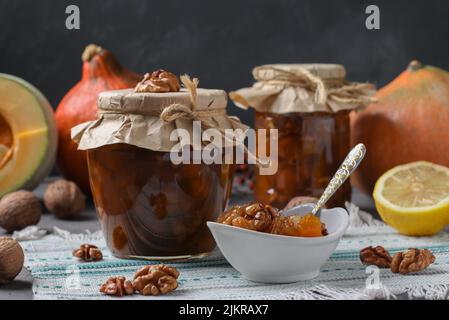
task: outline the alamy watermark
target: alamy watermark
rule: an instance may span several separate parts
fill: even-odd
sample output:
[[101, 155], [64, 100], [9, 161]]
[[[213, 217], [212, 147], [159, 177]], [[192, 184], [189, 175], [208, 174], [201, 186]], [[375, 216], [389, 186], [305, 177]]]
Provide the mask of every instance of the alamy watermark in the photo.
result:
[[[170, 158], [173, 164], [242, 164], [246, 163], [251, 164], [266, 164], [259, 166], [259, 175], [272, 175], [276, 173], [278, 169], [278, 129], [249, 129], [245, 131], [241, 129], [222, 129], [210, 128], [203, 131], [201, 121], [193, 121], [192, 131], [180, 128], [173, 130], [170, 135], [170, 141], [177, 142], [170, 151]], [[247, 139], [247, 145], [244, 144]]]
[[380, 28], [380, 8], [376, 5], [370, 5], [366, 7], [365, 13], [369, 15], [368, 16], [365, 21], [365, 25], [368, 30], [379, 30]]
[[379, 290], [382, 288], [382, 284], [380, 278], [380, 270], [377, 266], [371, 265], [366, 268], [365, 273], [369, 275], [368, 276], [365, 283], [366, 287], [366, 289], [371, 290]]
[[76, 5], [69, 5], [68, 7], [67, 5], [65, 12], [67, 15], [65, 23], [66, 29], [71, 30], [79, 30], [80, 28], [80, 10], [78, 6]]
[[78, 266], [76, 265], [70, 265], [66, 268], [65, 273], [68, 275], [65, 279], [65, 288], [69, 291], [77, 291], [81, 289], [81, 283], [80, 270]]
[[[66, 7], [65, 12], [67, 15], [66, 19], [65, 24], [66, 29], [71, 30], [80, 30], [80, 10], [79, 6], [71, 4]], [[368, 16], [365, 21], [365, 27], [369, 30], [380, 30], [380, 10], [379, 6], [373, 4], [366, 7], [365, 12]]]

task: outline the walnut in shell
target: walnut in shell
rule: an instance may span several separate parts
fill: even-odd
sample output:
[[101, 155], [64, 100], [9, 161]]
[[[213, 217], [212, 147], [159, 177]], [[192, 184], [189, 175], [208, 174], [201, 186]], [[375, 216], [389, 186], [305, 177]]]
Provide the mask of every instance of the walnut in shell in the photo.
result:
[[391, 265], [391, 271], [394, 273], [399, 273], [405, 275], [405, 274], [414, 273], [421, 271], [425, 269], [430, 265], [435, 262], [435, 257], [430, 250], [426, 249], [421, 249], [411, 248], [406, 251], [395, 254], [392, 260]]
[[85, 209], [85, 196], [75, 183], [67, 180], [60, 179], [55, 181], [48, 186], [44, 196], [44, 202], [47, 209], [57, 217], [63, 219], [73, 217], [78, 215]]
[[20, 190], [6, 195], [0, 200], [0, 226], [9, 232], [20, 230], [28, 226], [35, 225], [39, 222], [43, 211], [40, 201], [32, 192]]
[[178, 285], [177, 280], [179, 276], [179, 273], [176, 268], [172, 267], [162, 264], [158, 265], [151, 265], [143, 267], [137, 271], [135, 275], [133, 284], [135, 289], [143, 295], [153, 295], [166, 294], [176, 289]]
[[24, 262], [24, 254], [22, 249], [18, 242], [12, 238], [8, 237], [0, 237], [0, 285], [10, 282], [19, 274], [22, 269]]

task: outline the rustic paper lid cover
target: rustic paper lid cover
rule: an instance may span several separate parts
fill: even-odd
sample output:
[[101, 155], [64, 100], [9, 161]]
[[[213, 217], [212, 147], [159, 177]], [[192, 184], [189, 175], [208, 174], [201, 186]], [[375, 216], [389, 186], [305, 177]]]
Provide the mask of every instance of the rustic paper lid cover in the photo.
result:
[[349, 82], [345, 81], [346, 71], [342, 65], [334, 64], [270, 64], [254, 68], [253, 75], [257, 82], [252, 87], [240, 89], [229, 94], [233, 102], [239, 107], [246, 109], [252, 107], [258, 111], [281, 114], [300, 112], [301, 113], [323, 112], [334, 113], [345, 110], [351, 110], [363, 108], [374, 101], [375, 88], [372, 84]]
[[[153, 115], [154, 111], [159, 112], [164, 108], [173, 104], [191, 105], [190, 92], [183, 87], [180, 92], [154, 93], [139, 93], [131, 89], [108, 91], [99, 94], [97, 103], [98, 107], [101, 111], [115, 111], [119, 113], [129, 113], [147, 115]], [[197, 88], [197, 106], [199, 110], [210, 109], [225, 108], [227, 105], [227, 95], [225, 91], [217, 89], [207, 89]]]
[[[133, 89], [109, 91], [101, 93], [98, 98], [99, 111], [97, 120], [84, 123], [72, 128], [72, 139], [77, 143], [80, 150], [87, 150], [118, 143], [123, 143], [155, 151], [170, 152], [174, 146], [178, 144], [178, 141], [172, 141], [170, 137], [173, 131], [179, 129], [187, 130], [193, 138], [193, 121], [200, 121], [203, 129], [216, 128], [220, 130], [229, 129], [240, 129], [245, 131], [249, 128], [242, 124], [238, 118], [226, 115], [227, 97], [223, 90], [205, 89], [197, 88], [196, 95], [193, 103], [191, 93], [184, 88], [180, 92], [158, 93], [136, 93]], [[170, 108], [173, 112], [165, 113]]]
[[282, 78], [282, 74], [275, 70], [283, 70], [294, 73], [298, 73], [302, 70], [306, 70], [318, 77], [322, 79], [339, 79], [344, 80], [346, 76], [346, 70], [343, 65], [335, 64], [320, 64], [275, 64], [265, 65], [254, 68], [253, 73], [254, 79], [259, 81], [268, 80], [272, 80], [278, 78]]

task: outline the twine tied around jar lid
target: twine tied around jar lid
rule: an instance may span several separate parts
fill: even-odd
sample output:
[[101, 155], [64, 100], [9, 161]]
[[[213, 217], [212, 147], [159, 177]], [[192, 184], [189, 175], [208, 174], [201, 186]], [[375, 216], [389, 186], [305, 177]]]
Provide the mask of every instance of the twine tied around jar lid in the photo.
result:
[[[164, 122], [169, 123], [181, 119], [190, 119], [194, 121], [200, 121], [203, 126], [207, 128], [212, 128], [218, 131], [224, 139], [232, 145], [234, 144], [234, 140], [227, 137], [225, 130], [221, 128], [218, 128], [209, 121], [210, 117], [218, 112], [224, 112], [221, 110], [196, 110], [197, 104], [197, 88], [200, 81], [196, 78], [191, 79], [188, 75], [180, 75], [180, 79], [185, 88], [189, 90], [190, 94], [191, 107], [187, 106], [183, 104], [175, 103], [168, 106], [163, 109], [158, 117]], [[243, 149], [248, 158], [254, 160], [258, 166], [265, 168], [269, 167], [272, 161], [268, 160], [266, 162], [262, 161], [255, 155], [243, 144]]]
[[[355, 104], [360, 104], [364, 105], [372, 103], [376, 101], [373, 97], [364, 95], [361, 93], [373, 86], [368, 83], [348, 83], [342, 78], [325, 79], [315, 75], [305, 67], [301, 68], [297, 67], [294, 71], [285, 70], [272, 65], [256, 67], [253, 71], [254, 78], [258, 81], [267, 84], [278, 84], [292, 86], [298, 86], [314, 93], [315, 103], [319, 105], [324, 105], [329, 98], [342, 103]], [[267, 71], [273, 71], [273, 78], [269, 79], [260, 76], [260, 74]]]

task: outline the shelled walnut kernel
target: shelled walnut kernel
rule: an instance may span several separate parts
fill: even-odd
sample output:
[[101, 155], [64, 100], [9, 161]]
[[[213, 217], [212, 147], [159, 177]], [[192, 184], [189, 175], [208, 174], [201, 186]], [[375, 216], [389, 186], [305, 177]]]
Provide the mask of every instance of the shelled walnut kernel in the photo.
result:
[[278, 211], [273, 207], [269, 205], [265, 205], [258, 203], [250, 203], [252, 204], [240, 205], [232, 207], [221, 215], [219, 217], [217, 221], [219, 223], [256, 231], [267, 232], [271, 229], [272, 224], [274, 220], [278, 215]]
[[430, 265], [435, 262], [435, 257], [430, 250], [426, 249], [420, 249], [412, 248], [402, 253], [402, 252], [395, 254], [392, 260], [391, 267], [391, 271], [395, 273], [405, 274], [414, 273], [421, 271], [425, 269]]
[[149, 73], [146, 73], [143, 78], [141, 82], [139, 82], [135, 88], [135, 92], [146, 92], [157, 93], [172, 92], [176, 92], [180, 91], [180, 84], [178, 78], [173, 73], [160, 69]]
[[105, 283], [101, 285], [100, 289], [100, 293], [101, 292], [107, 295], [118, 296], [120, 297], [126, 295], [132, 295], [134, 292], [134, 287], [132, 282], [124, 277], [120, 276], [116, 277], [110, 277]]
[[390, 268], [393, 273], [399, 273], [403, 275], [419, 272], [425, 269], [436, 261], [435, 257], [431, 251], [427, 249], [421, 249], [411, 248], [403, 252], [396, 253], [392, 258], [387, 250], [380, 246], [374, 247], [376, 248], [370, 247], [365, 248], [360, 251], [360, 259], [363, 264], [370, 265], [375, 265], [381, 268]]
[[374, 247], [370, 246], [370, 247], [365, 248], [360, 251], [360, 259], [363, 264], [368, 265], [375, 265], [379, 267], [380, 268], [390, 268], [391, 262], [392, 262], [392, 258], [387, 250], [385, 250], [382, 246], [378, 246]]
[[76, 257], [80, 258], [81, 260], [88, 261], [98, 261], [103, 259], [103, 256], [101, 250], [96, 246], [89, 244], [82, 244], [79, 248], [74, 250], [72, 254]]
[[172, 267], [162, 264], [158, 265], [151, 265], [143, 267], [135, 273], [133, 285], [136, 290], [143, 295], [151, 295], [155, 296], [161, 294], [166, 294], [176, 289], [178, 285], [177, 279], [179, 278], [179, 273], [176, 268]]

